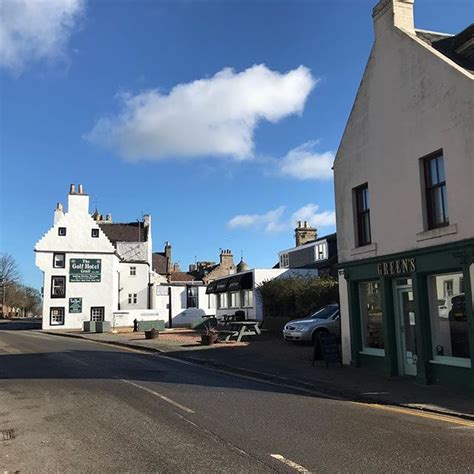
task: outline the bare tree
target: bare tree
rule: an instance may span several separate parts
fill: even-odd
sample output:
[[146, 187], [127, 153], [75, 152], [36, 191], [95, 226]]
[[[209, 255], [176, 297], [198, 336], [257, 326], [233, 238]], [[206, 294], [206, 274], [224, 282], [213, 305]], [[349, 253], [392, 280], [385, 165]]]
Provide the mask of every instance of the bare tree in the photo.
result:
[[20, 273], [16, 262], [13, 256], [7, 253], [0, 253], [0, 288], [2, 295], [2, 316], [5, 316], [6, 308], [5, 309], [7, 291], [9, 286], [15, 285], [19, 283], [20, 279]]

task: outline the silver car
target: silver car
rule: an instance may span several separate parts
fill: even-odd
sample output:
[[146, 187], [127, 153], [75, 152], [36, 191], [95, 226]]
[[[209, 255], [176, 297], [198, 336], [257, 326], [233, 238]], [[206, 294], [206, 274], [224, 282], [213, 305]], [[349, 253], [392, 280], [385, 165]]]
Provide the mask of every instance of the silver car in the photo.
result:
[[320, 332], [331, 333], [340, 336], [340, 313], [338, 304], [331, 304], [320, 309], [313, 314], [305, 318], [293, 320], [287, 323], [283, 330], [283, 336], [285, 340], [292, 341], [310, 341], [314, 343], [316, 338]]

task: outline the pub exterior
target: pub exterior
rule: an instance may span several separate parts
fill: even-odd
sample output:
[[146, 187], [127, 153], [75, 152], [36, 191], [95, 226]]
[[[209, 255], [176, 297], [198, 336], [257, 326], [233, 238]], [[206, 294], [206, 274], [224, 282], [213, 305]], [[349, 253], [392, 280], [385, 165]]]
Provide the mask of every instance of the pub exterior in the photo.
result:
[[415, 29], [412, 0], [380, 0], [373, 10], [375, 40], [334, 163], [343, 359], [345, 363], [370, 368], [385, 375], [410, 377], [421, 383], [437, 383], [474, 393], [474, 327], [472, 283], [474, 279], [474, 111], [474, 59], [473, 25], [455, 35]]

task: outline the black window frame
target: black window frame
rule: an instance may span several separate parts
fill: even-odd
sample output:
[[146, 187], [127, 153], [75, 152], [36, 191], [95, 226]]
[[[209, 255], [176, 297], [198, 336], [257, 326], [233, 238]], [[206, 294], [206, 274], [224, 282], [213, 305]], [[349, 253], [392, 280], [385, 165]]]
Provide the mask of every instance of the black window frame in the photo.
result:
[[[50, 326], [63, 326], [65, 323], [65, 307], [50, 307], [50, 322], [49, 320]], [[52, 322], [52, 316], [53, 310], [62, 310], [62, 323]]]
[[[53, 268], [65, 268], [66, 259], [65, 258], [65, 253], [63, 252], [57, 252], [53, 253]], [[56, 265], [56, 256], [59, 256], [57, 255], [62, 255], [63, 257], [63, 265]]]
[[[187, 285], [186, 288], [186, 308], [198, 308], [198, 288], [195, 286], [191, 285]], [[194, 290], [196, 294], [190, 294], [190, 290]]]
[[357, 235], [357, 248], [372, 244], [370, 212], [370, 195], [368, 186], [368, 182], [354, 188]]
[[[105, 321], [105, 306], [96, 306], [90, 308], [90, 321], [101, 322]], [[102, 311], [102, 319], [101, 321], [93, 320], [92, 318], [92, 314], [93, 310], [97, 310], [95, 309], [101, 309]]]
[[99, 229], [93, 228], [91, 230], [91, 237], [94, 238], [99, 238]]
[[138, 294], [136, 293], [129, 293], [128, 296], [128, 304], [137, 304], [138, 298]]
[[[65, 298], [66, 296], [66, 276], [62, 275], [54, 275], [52, 276], [51, 277], [51, 283], [50, 294], [51, 298], [57, 299], [60, 298]], [[62, 295], [55, 295], [53, 291], [54, 287], [54, 281], [55, 279], [59, 279], [63, 281], [64, 294]]]
[[[447, 188], [444, 161], [444, 155], [442, 150], [440, 150], [426, 157], [422, 158], [424, 174], [426, 217], [428, 230], [444, 227], [449, 225], [449, 212], [447, 200]], [[439, 188], [441, 196], [440, 208], [442, 212], [442, 220], [438, 222], [435, 209], [435, 201]], [[436, 164], [436, 176], [434, 181], [431, 171], [431, 164], [434, 160]], [[443, 167], [444, 180], [440, 181], [440, 171], [439, 160], [442, 159]]]
[[[137, 267], [135, 266], [130, 266], [129, 269], [129, 276], [136, 276], [137, 274]], [[132, 274], [132, 270], [133, 268], [133, 272]]]
[[[65, 227], [58, 227], [58, 236], [66, 236], [67, 232], [67, 228]], [[63, 230], [63, 234], [62, 232]]]

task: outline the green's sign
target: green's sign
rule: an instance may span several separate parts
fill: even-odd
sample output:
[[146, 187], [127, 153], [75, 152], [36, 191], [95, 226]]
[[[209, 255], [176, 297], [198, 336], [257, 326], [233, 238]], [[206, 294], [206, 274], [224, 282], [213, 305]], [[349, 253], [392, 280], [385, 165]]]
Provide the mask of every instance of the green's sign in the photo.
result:
[[69, 313], [82, 313], [82, 298], [69, 298]]
[[69, 282], [101, 282], [101, 259], [70, 259], [69, 278]]

